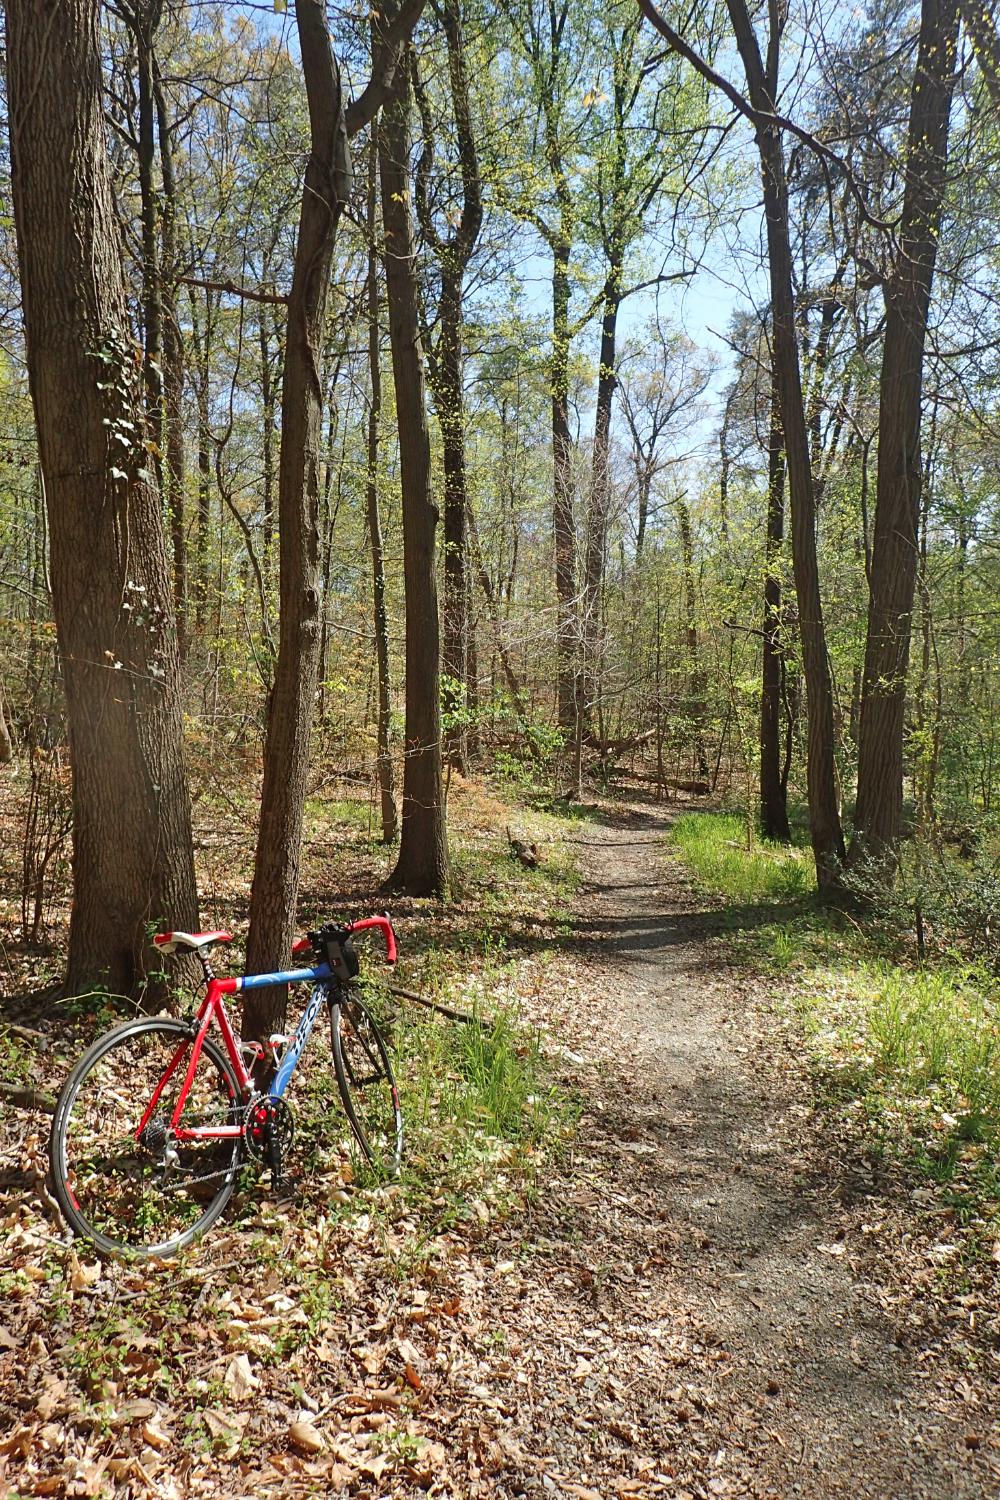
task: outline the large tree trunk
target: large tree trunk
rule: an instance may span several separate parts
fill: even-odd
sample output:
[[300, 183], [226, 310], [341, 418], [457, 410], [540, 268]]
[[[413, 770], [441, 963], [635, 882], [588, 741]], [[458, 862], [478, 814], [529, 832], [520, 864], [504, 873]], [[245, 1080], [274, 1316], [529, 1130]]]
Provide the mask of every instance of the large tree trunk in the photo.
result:
[[921, 416], [924, 350], [945, 180], [949, 123], [954, 85], [959, 20], [956, 0], [923, 0], [917, 61], [912, 86], [903, 204], [896, 266], [886, 288], [886, 323], [880, 386], [878, 463], [867, 638], [862, 693], [853, 858], [879, 855], [899, 838], [902, 806], [904, 716], [917, 563], [921, 476]]
[[368, 313], [370, 392], [366, 494], [367, 519], [372, 552], [374, 619], [378, 706], [377, 715], [377, 774], [379, 784], [383, 843], [394, 844], [398, 836], [398, 820], [390, 739], [391, 717], [391, 692], [384, 550], [378, 490], [378, 474], [382, 396], [380, 355], [378, 261], [376, 242], [377, 174], [377, 122], [372, 125], [372, 140], [370, 156], [367, 223], [369, 238], [368, 289]]
[[551, 412], [554, 476], [553, 531], [557, 604], [557, 708], [559, 725], [567, 734], [576, 731], [578, 706], [577, 660], [579, 624], [576, 597], [576, 552], [572, 481], [572, 445], [569, 411], [569, 367], [570, 241], [560, 234], [552, 243], [553, 264], [552, 283], [552, 351], [550, 363]]
[[447, 835], [441, 774], [440, 641], [435, 560], [435, 537], [438, 515], [431, 491], [430, 446], [425, 391], [424, 364], [419, 329], [414, 233], [410, 209], [410, 69], [402, 64], [396, 68], [382, 120], [379, 149], [389, 330], [396, 400], [402, 494], [406, 615], [406, 718], [401, 841], [398, 861], [389, 883], [393, 887], [418, 896], [447, 895], [449, 877]]
[[[621, 300], [621, 265], [611, 262], [605, 286], [595, 422], [590, 505], [587, 521], [584, 580], [583, 641], [584, 669], [583, 673], [584, 723], [589, 731], [591, 706], [597, 699], [601, 677], [600, 621], [610, 497], [610, 436], [612, 408], [617, 382], [617, 323]], [[645, 531], [645, 518], [640, 516], [640, 533]], [[636, 550], [641, 554], [641, 535]]]
[[[303, 813], [320, 644], [319, 511], [322, 427], [324, 335], [331, 264], [338, 223], [350, 189], [350, 165], [340, 74], [327, 29], [324, 0], [297, 0], [296, 17], [310, 121], [310, 153], [305, 173], [288, 314], [282, 393], [278, 488], [280, 633], [274, 683], [269, 700], [260, 824], [251, 897], [247, 965], [250, 972], [280, 969], [290, 951], [298, 887]], [[250, 991], [244, 1013], [244, 1033], [249, 1036], [261, 1035], [281, 1018], [285, 997], [283, 990]]]
[[466, 770], [469, 738], [461, 717], [468, 705], [469, 637], [468, 489], [466, 476], [465, 431], [463, 305], [465, 275], [482, 225], [482, 196], [477, 153], [471, 115], [461, 0], [445, 0], [440, 11], [448, 48], [449, 77], [462, 184], [462, 210], [457, 224], [447, 237], [442, 237], [429, 206], [428, 179], [433, 165], [434, 145], [433, 119], [424, 90], [417, 89], [424, 141], [416, 176], [418, 214], [427, 245], [435, 254], [440, 268], [441, 286], [438, 308], [440, 331], [436, 347], [427, 340], [430, 378], [441, 431], [444, 477], [444, 562], [443, 669], [447, 680], [443, 707], [460, 718], [445, 734], [445, 749], [450, 763], [460, 770]]
[[765, 556], [762, 683], [760, 726], [760, 791], [762, 832], [766, 838], [783, 841], [790, 840], [785, 781], [782, 770], [781, 716], [784, 657], [782, 641], [782, 596], [778, 564], [784, 532], [784, 491], [785, 471], [783, 442], [776, 393], [772, 393], [772, 407], [768, 449], [768, 485]]
[[[758, 125], [756, 135], [760, 158], [767, 233], [773, 336], [772, 358], [785, 448], [792, 519], [792, 548], [804, 674], [808, 698], [807, 788], [812, 844], [820, 890], [836, 885], [845, 853], [835, 772], [833, 695], [821, 600], [816, 541], [816, 508], [800, 367], [793, 293], [787, 186], [782, 138], [778, 130]], [[728, 7], [755, 110], [770, 114], [775, 110], [779, 48], [777, 38], [772, 38], [766, 75], [745, 0], [728, 0]]]
[[163, 425], [165, 432], [165, 496], [172, 546], [174, 577], [174, 593], [179, 652], [182, 662], [187, 655], [187, 556], [185, 502], [185, 452], [183, 402], [184, 374], [184, 346], [177, 306], [176, 190], [172, 146], [172, 128], [167, 117], [166, 103], [154, 59], [154, 89], [160, 150], [162, 184], [161, 281], [163, 372]]
[[170, 575], [158, 492], [144, 443], [143, 392], [134, 357], [104, 134], [98, 0], [7, 0], [7, 64], [14, 198], [29, 374], [49, 516], [53, 601], [63, 672], [73, 772], [74, 889], [67, 976], [72, 989], [95, 983], [126, 993], [141, 985], [151, 958], [147, 933], [159, 923], [186, 928], [198, 922], [189, 801], [183, 766], [177, 649]]

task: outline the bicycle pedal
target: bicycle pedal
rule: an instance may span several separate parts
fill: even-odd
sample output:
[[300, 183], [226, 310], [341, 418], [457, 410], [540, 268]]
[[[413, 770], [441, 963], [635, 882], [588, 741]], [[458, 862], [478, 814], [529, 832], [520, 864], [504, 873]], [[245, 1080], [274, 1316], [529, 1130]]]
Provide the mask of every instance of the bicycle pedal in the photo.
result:
[[300, 1179], [290, 1173], [284, 1173], [276, 1181], [272, 1180], [271, 1187], [271, 1200], [276, 1203], [292, 1203], [300, 1201], [302, 1196]]

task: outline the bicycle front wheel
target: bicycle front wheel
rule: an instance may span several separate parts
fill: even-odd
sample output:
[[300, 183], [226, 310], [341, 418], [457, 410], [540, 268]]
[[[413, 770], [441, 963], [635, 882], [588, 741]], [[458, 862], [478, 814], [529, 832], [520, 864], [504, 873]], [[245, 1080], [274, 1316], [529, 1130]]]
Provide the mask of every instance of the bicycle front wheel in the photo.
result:
[[351, 1129], [369, 1165], [380, 1176], [393, 1176], [399, 1171], [403, 1146], [403, 1124], [398, 1092], [387, 1048], [373, 1017], [361, 1001], [351, 997], [331, 1007], [331, 1024], [335, 1068], [339, 1090]]
[[[177, 1141], [170, 1127], [189, 1064], [196, 1031], [190, 1024], [165, 1017], [126, 1022], [97, 1040], [72, 1071], [57, 1101], [49, 1145], [54, 1193], [70, 1227], [105, 1255], [166, 1256], [176, 1253], [205, 1232], [222, 1212], [235, 1188], [241, 1156], [242, 1135]], [[178, 1127], [240, 1125], [243, 1111], [238, 1082], [229, 1060], [213, 1041], [205, 1039]]]

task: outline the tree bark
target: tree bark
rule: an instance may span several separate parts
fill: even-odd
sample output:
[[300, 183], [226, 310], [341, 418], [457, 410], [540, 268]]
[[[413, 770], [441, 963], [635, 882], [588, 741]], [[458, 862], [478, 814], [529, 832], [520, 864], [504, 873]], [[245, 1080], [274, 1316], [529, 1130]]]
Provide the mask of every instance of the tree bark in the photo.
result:
[[767, 838], [787, 842], [790, 838], [785, 781], [782, 772], [781, 718], [784, 653], [782, 643], [782, 605], [781, 582], [777, 568], [784, 532], [784, 489], [785, 475], [784, 452], [776, 392], [772, 391], [772, 408], [768, 450], [768, 486], [765, 555], [762, 682], [760, 729], [760, 789], [762, 834]]
[[372, 552], [374, 618], [378, 705], [377, 718], [377, 773], [379, 785], [383, 844], [394, 844], [398, 836], [398, 820], [390, 739], [391, 717], [391, 692], [384, 550], [378, 490], [379, 443], [382, 401], [379, 324], [378, 256], [376, 244], [377, 178], [377, 138], [378, 124], [373, 124], [370, 156], [367, 225], [369, 238], [368, 286], [368, 316], [370, 391], [366, 493], [367, 519]]
[[383, 111], [379, 148], [387, 298], [397, 416], [402, 492], [406, 621], [406, 718], [400, 854], [389, 887], [420, 896], [446, 896], [449, 882], [447, 834], [441, 774], [440, 639], [435, 560], [435, 534], [439, 517], [432, 495], [423, 352], [420, 337], [414, 237], [410, 193], [410, 68], [401, 63], [396, 69]]
[[886, 320], [880, 386], [878, 461], [868, 620], [860, 718], [857, 797], [851, 858], [878, 857], [899, 838], [902, 809], [904, 715], [918, 553], [918, 527], [921, 486], [921, 422], [924, 351], [946, 173], [949, 123], [954, 85], [959, 18], [957, 0], [923, 0], [917, 59], [912, 88], [896, 266], [886, 286]]
[[162, 427], [165, 434], [165, 500], [172, 544], [175, 606], [179, 652], [182, 663], [187, 656], [187, 556], [185, 502], [185, 454], [183, 400], [184, 378], [184, 345], [177, 307], [176, 187], [173, 161], [172, 128], [167, 116], [166, 104], [154, 57], [154, 92], [160, 153], [162, 188], [161, 234], [161, 284], [163, 395]]
[[[290, 950], [298, 887], [303, 813], [320, 644], [319, 512], [325, 325], [332, 257], [338, 224], [350, 189], [350, 164], [339, 66], [331, 45], [323, 0], [296, 0], [296, 20], [310, 122], [310, 153], [305, 173], [288, 310], [286, 349], [282, 387], [278, 490], [280, 634], [274, 682], [269, 700], [260, 823], [250, 904], [247, 968], [252, 973], [280, 968]], [[244, 1034], [261, 1036], [284, 1015], [284, 989], [250, 991], [244, 1013]]]
[[[821, 600], [816, 543], [816, 507], [798, 349], [793, 291], [787, 184], [782, 140], [779, 128], [760, 125], [755, 130], [760, 157], [767, 235], [773, 335], [772, 356], [784, 442], [792, 519], [792, 549], [803, 663], [808, 699], [807, 789], [811, 832], [819, 889], [836, 886], [845, 854], [835, 771], [833, 694]], [[751, 103], [757, 111], [772, 114], [776, 109], [780, 37], [771, 35], [766, 73], [745, 0], [728, 0], [728, 8], [747, 78]]]
[[[598, 698], [601, 677], [600, 619], [610, 499], [610, 436], [612, 409], [617, 382], [617, 323], [621, 300], [621, 262], [612, 257], [605, 284], [595, 421], [591, 492], [586, 538], [584, 583], [583, 653], [584, 657], [583, 688], [585, 729], [590, 729], [590, 707]], [[646, 517], [640, 515], [640, 534], [636, 549], [640, 555]]]
[[8, 0], [7, 57], [13, 188], [29, 374], [48, 509], [53, 602], [63, 673], [73, 774], [73, 887], [67, 982], [71, 990], [101, 983], [118, 992], [133, 992], [159, 960], [149, 946], [149, 928], [198, 923], [188, 790], [184, 775], [177, 650], [170, 574], [156, 478], [147, 466], [142, 381], [135, 362], [104, 134], [98, 0]]
[[[459, 715], [468, 707], [469, 639], [468, 493], [465, 451], [465, 429], [463, 303], [465, 275], [481, 229], [483, 215], [481, 181], [470, 104], [461, 0], [444, 0], [440, 13], [447, 42], [449, 77], [462, 185], [462, 211], [452, 234], [442, 238], [430, 213], [427, 188], [433, 161], [433, 124], [425, 95], [417, 89], [424, 141], [416, 176], [418, 214], [424, 237], [438, 260], [442, 282], [439, 303], [440, 334], [435, 348], [428, 338], [429, 376], [441, 431], [444, 478], [444, 563], [443, 668], [447, 680], [444, 708]], [[451, 764], [463, 771], [467, 768], [468, 736], [463, 724], [450, 728], [445, 735], [445, 751]]]

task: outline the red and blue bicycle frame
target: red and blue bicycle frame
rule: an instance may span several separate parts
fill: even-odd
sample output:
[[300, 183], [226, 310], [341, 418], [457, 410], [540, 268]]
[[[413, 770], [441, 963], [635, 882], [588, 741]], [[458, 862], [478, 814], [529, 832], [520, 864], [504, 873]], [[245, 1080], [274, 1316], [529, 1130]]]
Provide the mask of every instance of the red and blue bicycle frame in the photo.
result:
[[[209, 978], [206, 993], [192, 1024], [196, 1027], [193, 1046], [189, 1038], [179, 1045], [157, 1085], [134, 1134], [139, 1139], [153, 1115], [162, 1094], [190, 1046], [191, 1052], [183, 1084], [173, 1110], [169, 1127], [178, 1141], [243, 1137], [244, 1123], [182, 1127], [180, 1120], [212, 1020], [217, 1019], [225, 1049], [237, 1079], [243, 1101], [248, 1103], [255, 1089], [224, 1004], [224, 996], [275, 985], [314, 983], [312, 994], [295, 1030], [285, 1043], [277, 1070], [268, 1088], [269, 1096], [280, 1098], [288, 1086], [322, 1005], [341, 992], [341, 981], [324, 961], [314, 967], [239, 977]], [[348, 935], [378, 927], [385, 937], [388, 963], [396, 962], [395, 936], [388, 917], [378, 916], [351, 923], [344, 930]], [[292, 954], [311, 949], [309, 938], [294, 944]]]

